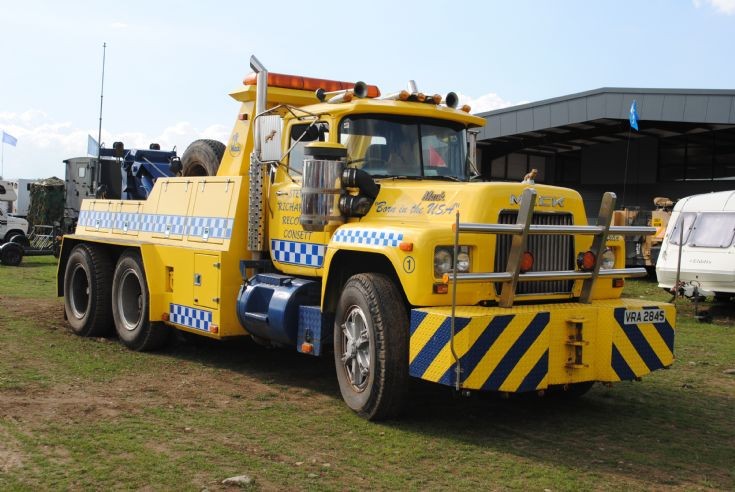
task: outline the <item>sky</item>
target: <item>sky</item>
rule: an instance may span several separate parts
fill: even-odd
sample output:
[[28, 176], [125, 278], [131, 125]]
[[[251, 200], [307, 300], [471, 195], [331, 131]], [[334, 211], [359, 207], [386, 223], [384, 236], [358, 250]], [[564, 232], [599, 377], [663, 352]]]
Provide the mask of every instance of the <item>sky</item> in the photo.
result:
[[443, 1], [374, 0], [370, 2], [236, 1], [184, 2], [162, 1], [0, 0], [0, 130], [17, 138], [17, 146], [2, 145], [2, 173], [6, 179], [64, 176], [64, 159], [86, 155], [88, 134], [98, 138], [103, 48], [106, 42], [102, 132], [103, 145], [122, 140], [128, 148], [147, 147], [152, 141], [181, 152], [197, 138], [228, 139], [239, 105], [227, 95], [241, 85], [253, 53], [269, 71], [348, 81], [362, 80], [379, 86], [384, 95], [405, 88], [411, 78], [424, 93], [457, 92], [474, 113], [604, 87], [735, 89], [735, 0], [669, 0]]

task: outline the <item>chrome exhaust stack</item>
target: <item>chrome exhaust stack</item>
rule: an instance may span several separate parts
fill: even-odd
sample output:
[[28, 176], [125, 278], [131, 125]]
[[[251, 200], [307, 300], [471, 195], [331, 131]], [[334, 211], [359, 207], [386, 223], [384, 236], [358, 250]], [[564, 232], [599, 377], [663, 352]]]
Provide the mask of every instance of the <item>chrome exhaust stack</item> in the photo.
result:
[[268, 82], [268, 71], [260, 61], [253, 55], [250, 59], [250, 66], [256, 74], [256, 99], [254, 125], [254, 140], [253, 151], [250, 157], [249, 180], [248, 244], [248, 248], [253, 254], [253, 259], [260, 259], [260, 254], [264, 249], [264, 168], [261, 158], [262, 147], [261, 130], [261, 125], [258, 119], [266, 110]]

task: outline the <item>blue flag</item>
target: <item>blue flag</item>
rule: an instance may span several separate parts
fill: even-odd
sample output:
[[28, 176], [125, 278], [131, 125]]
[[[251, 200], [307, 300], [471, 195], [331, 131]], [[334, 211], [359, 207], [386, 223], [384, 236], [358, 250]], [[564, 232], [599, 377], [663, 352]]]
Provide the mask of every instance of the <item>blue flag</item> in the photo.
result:
[[629, 118], [631, 128], [635, 129], [637, 132], [639, 129], [638, 122], [639, 116], [637, 110], [637, 103], [634, 99], [630, 107]]
[[17, 142], [17, 138], [14, 137], [4, 131], [2, 133], [2, 143], [6, 143], [13, 146], [16, 146]]
[[97, 141], [90, 135], [88, 133], [88, 145], [87, 154], [90, 155], [97, 156], [99, 152], [99, 145]]

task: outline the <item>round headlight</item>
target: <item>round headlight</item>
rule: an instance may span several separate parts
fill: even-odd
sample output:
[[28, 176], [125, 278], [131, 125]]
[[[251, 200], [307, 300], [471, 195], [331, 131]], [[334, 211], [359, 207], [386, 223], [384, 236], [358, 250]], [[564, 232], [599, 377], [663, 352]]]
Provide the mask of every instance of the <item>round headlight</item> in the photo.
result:
[[452, 255], [450, 251], [446, 249], [442, 248], [435, 249], [434, 264], [434, 271], [435, 277], [439, 278], [450, 271], [452, 267]]
[[468, 252], [460, 252], [457, 257], [457, 268], [458, 272], [465, 273], [469, 271], [470, 263], [470, 258]]
[[611, 248], [607, 248], [603, 253], [601, 257], [601, 261], [600, 268], [603, 269], [613, 269], [615, 264], [616, 257], [614, 252]]

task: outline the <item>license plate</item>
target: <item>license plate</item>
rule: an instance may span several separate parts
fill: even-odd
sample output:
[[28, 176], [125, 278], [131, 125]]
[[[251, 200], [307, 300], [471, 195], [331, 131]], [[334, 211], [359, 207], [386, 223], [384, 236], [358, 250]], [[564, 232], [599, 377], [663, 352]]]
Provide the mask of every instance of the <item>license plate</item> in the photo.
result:
[[653, 323], [665, 322], [665, 313], [663, 309], [649, 308], [650, 309], [630, 310], [626, 310], [624, 314], [624, 324]]

